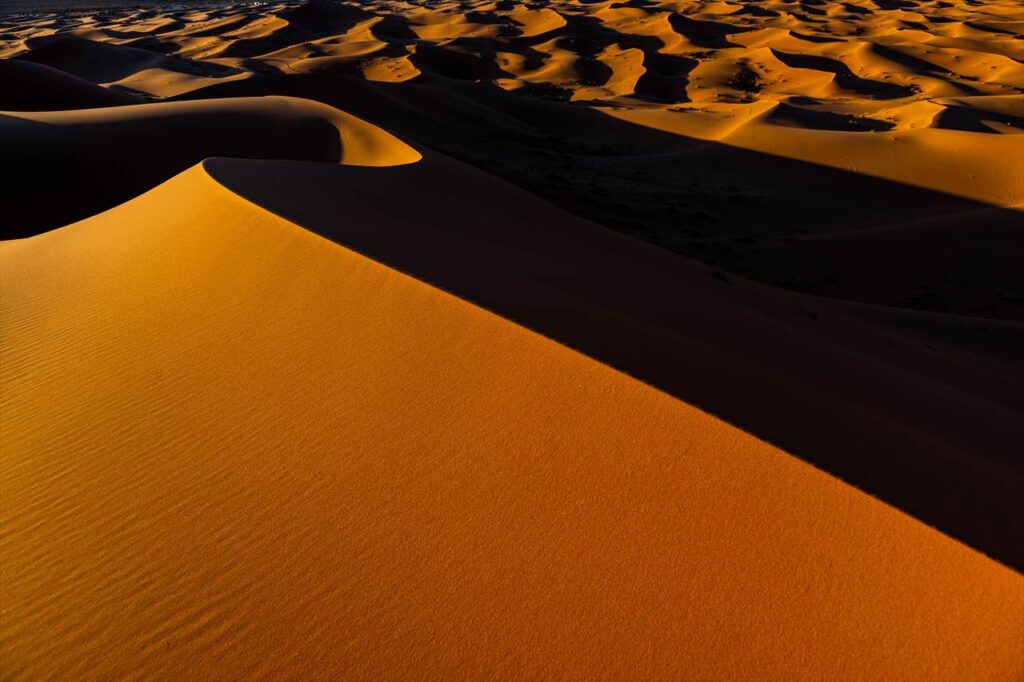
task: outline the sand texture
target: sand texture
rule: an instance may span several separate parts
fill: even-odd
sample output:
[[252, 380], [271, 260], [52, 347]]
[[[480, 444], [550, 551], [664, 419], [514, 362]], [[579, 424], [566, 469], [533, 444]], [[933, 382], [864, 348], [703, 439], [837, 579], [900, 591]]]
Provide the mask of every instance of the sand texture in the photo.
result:
[[0, 16], [0, 157], [5, 163], [0, 241], [0, 680], [358, 679], [1024, 680], [1024, 400], [1024, 20], [1019, 3], [923, 0], [487, 3], [313, 1], [231, 6]]

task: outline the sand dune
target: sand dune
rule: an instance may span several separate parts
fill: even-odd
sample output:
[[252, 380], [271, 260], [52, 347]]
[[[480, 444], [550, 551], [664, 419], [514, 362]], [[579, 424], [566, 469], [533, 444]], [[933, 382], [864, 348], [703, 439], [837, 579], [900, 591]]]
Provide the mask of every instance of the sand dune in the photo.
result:
[[17, 60], [0, 60], [0, 81], [4, 86], [0, 91], [0, 111], [50, 111], [66, 109], [80, 109], [138, 103], [136, 99], [128, 95], [98, 86], [54, 68]]
[[[16, 677], [177, 677], [199, 669], [211, 677], [427, 676], [432, 677], [678, 677], [815, 679], [838, 676], [1010, 679], [1020, 676], [1021, 576], [713, 417], [494, 315], [306, 232], [228, 192], [198, 166], [134, 201], [81, 224], [2, 247], [3, 307], [4, 667]], [[381, 210], [375, 198], [328, 185], [321, 194], [328, 201], [341, 192], [357, 230], [375, 230], [358, 215]], [[233, 162], [217, 174], [260, 182], [268, 168]]]
[[371, 165], [411, 162], [419, 158], [418, 152], [386, 132], [345, 113], [316, 102], [283, 97], [266, 97], [194, 102], [173, 102], [52, 112], [0, 112], [0, 139], [7, 161], [20, 171], [7, 181], [10, 193], [2, 235], [7, 238], [26, 236], [57, 227], [121, 203], [209, 156], [223, 155], [247, 158], [287, 158]]
[[544, 3], [297, 0], [259, 4], [0, 16], [0, 159], [6, 161], [0, 241], [0, 679], [365, 679], [422, 678], [1022, 680], [1024, 592], [1019, 444], [1024, 438], [1024, 239], [1024, 25], [1016, 2], [603, 0]]
[[[951, 3], [853, 1], [840, 3], [720, 2], [554, 3], [536, 10], [514, 3], [343, 3], [322, 1], [199, 9], [107, 12], [71, 17], [8, 18], [0, 55], [58, 68], [134, 97], [206, 98], [287, 95], [319, 100], [497, 174], [575, 213], [731, 272], [804, 292], [852, 301], [990, 319], [1024, 321], [1020, 282], [992, 275], [1022, 268], [1020, 236], [998, 226], [1011, 220], [1000, 215], [976, 228], [999, 239], [993, 246], [972, 238], [973, 222], [963, 223], [955, 240], [974, 277], [952, 281], [915, 262], [950, 262], [951, 252], [918, 239], [906, 273], [867, 286], [826, 273], [850, 268], [871, 269], [868, 243], [849, 251], [826, 239], [807, 262], [804, 236], [847, 234], [847, 245], [866, 229], [970, 215], [983, 220], [993, 205], [1017, 213], [1024, 200], [1024, 119], [1018, 107], [1024, 87], [1019, 11], [1013, 2]], [[602, 123], [603, 116], [613, 116], [627, 125]]]
[[[578, 220], [519, 190], [444, 157], [429, 153], [420, 163], [374, 171], [306, 164], [255, 164], [252, 172], [234, 173], [226, 160], [206, 164], [219, 180], [263, 207], [349, 247], [476, 303], [717, 414], [964, 539], [1017, 563], [1019, 554], [1005, 539], [1019, 534], [1015, 456], [1003, 445], [1024, 438], [1017, 412], [1019, 399], [1015, 352], [1024, 340], [1018, 325], [989, 325], [985, 347], [962, 348], [972, 328], [908, 315], [883, 325], [865, 311], [749, 284]], [[367, 201], [356, 207], [345, 197], [355, 191]], [[358, 229], [359, 222], [378, 226], [372, 231]]]
[[[544, 82], [574, 98], [583, 90], [589, 98], [627, 106], [714, 101], [787, 101], [795, 107], [841, 106], [848, 99], [863, 99], [882, 107], [886, 101], [1019, 93], [1024, 79], [1013, 2], [935, 7], [922, 1], [881, 5], [867, 0], [833, 4], [827, 13], [807, 3], [756, 2], [740, 4], [696, 2], [582, 3], [565, 0], [537, 10], [513, 3], [432, 3], [423, 6], [410, 2], [346, 3], [312, 0], [301, 4], [278, 3], [258, 8], [223, 8], [207, 12], [180, 9], [157, 21], [140, 21], [138, 11], [82, 17], [54, 32], [46, 19], [30, 19], [10, 25], [4, 54], [54, 66], [97, 82], [116, 83], [131, 75], [143, 93], [149, 69], [223, 79], [287, 69], [295, 59], [332, 56], [354, 42], [376, 46], [360, 52], [357, 58], [335, 63], [338, 69], [358, 74], [358, 60], [408, 57], [427, 75], [460, 79], [494, 78], [504, 88], [520, 89], [523, 83]], [[890, 122], [887, 116], [864, 112], [848, 125], [852, 131]], [[630, 53], [633, 76], [624, 79], [611, 54]], [[657, 82], [680, 81], [684, 88], [658, 88]], [[521, 55], [526, 63], [509, 62], [503, 55]]]
[[202, 87], [221, 80], [232, 80], [249, 76], [246, 71], [208, 62], [199, 62], [156, 53], [149, 50], [110, 44], [76, 36], [55, 35], [26, 40], [30, 50], [21, 59], [60, 69], [72, 75], [100, 84], [111, 86], [122, 92], [134, 93], [138, 95], [166, 97]]

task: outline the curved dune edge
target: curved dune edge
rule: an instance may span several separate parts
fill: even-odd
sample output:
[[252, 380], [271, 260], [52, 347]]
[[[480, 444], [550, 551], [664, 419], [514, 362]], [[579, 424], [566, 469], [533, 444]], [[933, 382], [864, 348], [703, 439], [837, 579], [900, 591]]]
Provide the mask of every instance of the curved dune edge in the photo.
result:
[[6, 162], [19, 169], [7, 182], [9, 191], [0, 238], [24, 237], [71, 223], [123, 203], [208, 157], [293, 159], [378, 167], [415, 163], [422, 157], [416, 149], [388, 132], [361, 119], [325, 104], [295, 97], [267, 96], [156, 103], [57, 111], [0, 112], [0, 142]]
[[[271, 95], [256, 97], [241, 97], [206, 100], [164, 102], [56, 111], [3, 112], [11, 121], [4, 124], [11, 125], [15, 120], [47, 126], [51, 137], [53, 126], [64, 127], [82, 138], [70, 143], [79, 149], [85, 143], [95, 155], [101, 154], [100, 145], [106, 145], [105, 154], [114, 158], [119, 154], [116, 144], [159, 144], [161, 136], [169, 138], [177, 145], [214, 145], [209, 138], [233, 137], [246, 140], [252, 146], [256, 159], [264, 146], [280, 152], [283, 146], [269, 139], [274, 132], [280, 135], [293, 135], [322, 121], [333, 125], [342, 143], [338, 162], [346, 165], [377, 166], [402, 165], [418, 161], [422, 156], [413, 147], [386, 131], [357, 117], [316, 101], [288, 96]], [[297, 158], [307, 158], [316, 152], [309, 143], [304, 146], [295, 142]], [[125, 140], [125, 132], [138, 138]], [[88, 139], [99, 135], [103, 140]], [[32, 140], [37, 146], [41, 140]]]
[[[36, 98], [88, 105], [100, 84], [112, 91], [187, 99], [270, 94], [309, 96], [376, 122], [425, 147], [472, 163], [578, 214], [739, 276], [800, 292], [859, 303], [981, 319], [966, 345], [990, 347], [984, 320], [1024, 320], [1019, 291], [1020, 234], [1012, 227], [1024, 202], [1024, 71], [1019, 3], [849, 0], [803, 7], [771, 0], [631, 3], [558, 0], [537, 11], [502, 3], [361, 4], [340, 0], [286, 1], [203, 8], [127, 9], [62, 17], [41, 14], [4, 17], [0, 56], [35, 72], [32, 89], [16, 74], [0, 72], [16, 105], [46, 108]], [[830, 238], [882, 226], [894, 228], [890, 237], [836, 243]], [[932, 220], [937, 234], [909, 237], [905, 225]], [[74, 217], [96, 214], [112, 203]], [[214, 156], [245, 156], [217, 150]]]
[[48, 111], [66, 109], [106, 107], [137, 103], [133, 97], [78, 78], [52, 67], [13, 59], [0, 59], [0, 82], [3, 86], [0, 90], [0, 111]]
[[337, 109], [332, 109], [332, 117], [342, 141], [342, 153], [339, 162], [344, 165], [379, 167], [405, 165], [417, 162], [422, 158], [421, 153], [409, 144], [388, 132], [357, 117]]
[[[926, 128], [871, 134], [810, 129], [779, 124], [769, 118], [784, 107], [779, 102], [763, 101], [754, 104], [720, 105], [705, 103], [691, 109], [600, 109], [607, 116], [671, 134], [718, 142], [741, 149], [760, 152], [903, 183], [996, 206], [1018, 209], [1024, 202], [1024, 138], [1018, 135], [987, 135], [961, 131]], [[950, 174], [949, 168], [957, 168], [957, 174]]]
[[335, 75], [391, 84], [416, 80], [441, 93], [460, 83], [481, 82], [543, 100], [572, 101], [676, 135], [735, 129], [728, 142], [742, 148], [829, 165], [1001, 206], [1017, 206], [1023, 201], [1024, 167], [1020, 162], [1024, 120], [1019, 103], [1024, 87], [1019, 2], [993, 0], [984, 3], [856, 0], [806, 7], [768, 0], [749, 2], [586, 2], [558, 0], [530, 10], [514, 3], [464, 2], [357, 4], [325, 0], [207, 8], [166, 8], [158, 15], [133, 9], [57, 19], [46, 15], [9, 17], [0, 44], [0, 55], [59, 69], [82, 80], [164, 98], [232, 86], [231, 92], [256, 91], [267, 73]]
[[[1008, 541], [1019, 533], [1017, 478], [1005, 444], [1024, 438], [1016, 415], [1017, 391], [1010, 372], [984, 360], [949, 353], [922, 356], [910, 328], [894, 340], [891, 326], [874, 324], [857, 311], [736, 279], [584, 221], [496, 178], [441, 155], [427, 154], [419, 165], [367, 170], [328, 164], [212, 159], [203, 164], [212, 177], [234, 192], [286, 220], [542, 334], [722, 418], [1018, 569], [1024, 564], [1019, 546]], [[1015, 339], [1021, 331], [1010, 325], [1002, 332]]]
[[3, 583], [1, 657], [14, 677], [179, 677], [201, 669], [208, 677], [488, 677], [816, 679], [1018, 679], [1024, 673], [1018, 647], [1024, 628], [1024, 577], [705, 413], [501, 318], [312, 234], [236, 196], [196, 166], [134, 201], [65, 229], [1, 245], [0, 421]]

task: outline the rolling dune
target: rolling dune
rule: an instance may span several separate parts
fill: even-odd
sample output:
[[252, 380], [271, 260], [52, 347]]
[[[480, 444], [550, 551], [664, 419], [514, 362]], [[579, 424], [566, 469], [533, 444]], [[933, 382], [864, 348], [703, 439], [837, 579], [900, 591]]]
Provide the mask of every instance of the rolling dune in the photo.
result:
[[66, 109], [81, 109], [138, 103], [138, 100], [128, 95], [105, 88], [50, 67], [16, 60], [0, 60], [0, 78], [5, 86], [0, 93], [0, 111], [52, 111]]
[[10, 199], [5, 206], [5, 221], [0, 237], [17, 238], [60, 226], [121, 203], [209, 156], [224, 155], [246, 158], [288, 158], [370, 165], [412, 162], [420, 155], [387, 133], [345, 113], [315, 102], [279, 96], [196, 102], [171, 102], [98, 109], [0, 114], [0, 140], [6, 159], [20, 170], [7, 182]]
[[[826, 677], [1015, 679], [1023, 672], [1019, 655], [1024, 578], [852, 488], [663, 393], [426, 284], [321, 239], [247, 202], [195, 167], [132, 202], [78, 225], [2, 246], [3, 324], [4, 668], [16, 678], [181, 677], [199, 669], [212, 678], [453, 677], [672, 677], [815, 679]], [[267, 170], [234, 162], [218, 174], [260, 180]], [[378, 208], [353, 191], [343, 194], [353, 214]]]
[[[498, 175], [573, 212], [730, 272], [802, 292], [871, 304], [988, 319], [1024, 321], [1024, 292], [1019, 281], [999, 274], [1024, 268], [1019, 232], [1001, 229], [1011, 219], [988, 211], [994, 206], [1016, 215], [1024, 202], [1023, 43], [1016, 3], [872, 2], [558, 2], [532, 9], [517, 3], [349, 3], [315, 0], [205, 9], [114, 11], [63, 17], [47, 15], [6, 19], [0, 55], [60, 69], [131, 98], [199, 99], [287, 94], [331, 104]], [[873, 242], [858, 242], [867, 229], [944, 221], [952, 214], [970, 217], [957, 228], [955, 254], [946, 237], [916, 240], [905, 272], [867, 283], [841, 272], [872, 269]], [[916, 263], [950, 263], [974, 276], [948, 278]], [[602, 124], [605, 115], [629, 124]]]
[[1024, 438], [1024, 27], [1018, 3], [920, 0], [555, 0], [545, 3], [293, 0], [267, 3], [0, 15], [0, 158], [5, 162], [0, 240], [0, 679], [804, 679], [1023, 680], [1024, 464], [1017, 453]]

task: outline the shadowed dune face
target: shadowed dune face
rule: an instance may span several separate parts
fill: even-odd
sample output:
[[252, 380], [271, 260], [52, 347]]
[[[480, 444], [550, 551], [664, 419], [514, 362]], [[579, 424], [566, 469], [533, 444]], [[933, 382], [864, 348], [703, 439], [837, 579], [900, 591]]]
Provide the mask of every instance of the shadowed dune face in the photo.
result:
[[[1023, 362], [1024, 330], [1018, 325], [965, 320], [887, 319], [872, 311], [825, 305], [819, 300], [786, 296], [730, 278], [571, 217], [528, 194], [436, 154], [415, 165], [373, 171], [299, 163], [258, 163], [213, 159], [206, 164], [212, 176], [255, 203], [343, 245], [522, 324], [729, 421], [1016, 567], [1024, 564], [1017, 538], [1024, 529], [1017, 513], [1024, 472], [1014, 450], [1005, 446], [1024, 438], [1017, 367]], [[448, 200], [440, 206], [432, 198], [443, 194]]]
[[[0, 245], [3, 477], [2, 662], [13, 678], [191, 677], [275, 679], [396, 678], [412, 674], [433, 678], [708, 679], [1016, 679], [1022, 672], [1018, 649], [1024, 578], [877, 500], [678, 400], [473, 305], [313, 235], [227, 191], [197, 166], [130, 203], [66, 229]], [[245, 185], [296, 176], [324, 212], [334, 210], [336, 166], [214, 161], [221, 178]], [[394, 209], [357, 184], [346, 191], [348, 230], [367, 233], [396, 224], [368, 220]], [[608, 233], [621, 251], [637, 246], [650, 265], [670, 256]], [[729, 287], [701, 273], [692, 293]], [[735, 303], [720, 295], [712, 309], [735, 315]], [[493, 255], [471, 240], [463, 246], [491, 261]]]
[[[1020, 28], [1012, 2], [985, 3], [555, 2], [541, 8], [512, 3], [365, 3], [316, 0], [207, 10], [119, 11], [64, 17], [4, 18], [1, 78], [8, 85], [10, 112], [0, 115], [0, 141], [22, 171], [11, 180], [4, 235], [26, 236], [88, 216], [136, 195], [209, 155], [386, 165], [416, 162], [420, 152], [339, 110], [350, 111], [418, 143], [486, 169], [578, 215], [729, 272], [832, 301], [878, 324], [890, 324], [894, 339], [911, 333], [917, 351], [957, 369], [942, 379], [1005, 406], [1018, 406], [1000, 375], [1014, 378], [1021, 359], [1017, 322], [1024, 320], [1024, 244], [1017, 224], [1024, 195], [1024, 118]], [[1005, 535], [988, 513], [960, 514], [914, 505], [934, 523], [1006, 557]], [[731, 416], [760, 435], [775, 434], [768, 418], [736, 413]], [[1019, 464], [988, 440], [983, 459]], [[782, 438], [787, 448], [813, 460], [820, 449]], [[632, 369], [614, 348], [587, 351]], [[864, 483], [890, 501], [905, 502], [899, 491]], [[85, 110], [156, 99], [176, 102]], [[945, 314], [945, 319], [903, 313], [907, 309]], [[658, 384], [657, 367], [638, 372]], [[1001, 509], [1008, 498], [1000, 493], [989, 500]]]
[[0, 141], [6, 162], [19, 169], [7, 182], [4, 223], [0, 231], [2, 238], [20, 238], [71, 223], [128, 200], [205, 158], [219, 155], [246, 158], [279, 158], [365, 165], [386, 165], [416, 161], [420, 154], [389, 134], [350, 115], [312, 101], [281, 97], [261, 97], [195, 102], [146, 104], [109, 109], [88, 109], [58, 112], [0, 113]]
[[6, 59], [0, 61], [0, 82], [3, 86], [0, 90], [0, 111], [47, 111], [94, 108], [139, 103], [138, 99], [75, 77], [55, 68], [18, 60]]
[[[492, 85], [461, 82], [382, 84], [330, 73], [268, 78], [245, 85], [230, 84], [204, 92], [208, 96], [233, 96], [252, 89], [320, 99], [499, 176], [578, 215], [729, 272], [813, 295], [893, 307], [1000, 320], [1024, 321], [1024, 289], [1017, 274], [1024, 266], [1024, 234], [1015, 228], [1024, 178], [1024, 136], [929, 128], [905, 133], [809, 130], [765, 105], [705, 105], [699, 110], [638, 109], [593, 107], [517, 95]], [[974, 98], [989, 120], [1015, 117], [1021, 97]], [[959, 98], [945, 100], [952, 110]], [[933, 113], [939, 105], [923, 102]]]
[[17, 172], [5, 180], [1, 238], [0, 258], [0, 678], [137, 678], [323, 678], [832, 679], [1021, 680], [1024, 607], [1022, 527], [1024, 386], [1024, 69], [1019, 5], [1009, 0], [764, 0], [300, 1], [0, 17], [0, 159]]
[[[326, 102], [494, 173], [584, 217], [731, 272], [806, 293], [881, 305], [986, 318], [1024, 320], [1024, 288], [1012, 276], [1024, 251], [1010, 212], [1024, 205], [1024, 45], [1017, 3], [1004, 0], [982, 3], [852, 2], [553, 2], [541, 7], [501, 2], [344, 2], [317, 0], [204, 10], [114, 11], [77, 17], [7, 18], [0, 55], [65, 71], [82, 85], [101, 84], [118, 97], [189, 98], [289, 94]], [[15, 111], [47, 108], [22, 89], [7, 87]], [[893, 265], [872, 268], [872, 258], [900, 246]], [[846, 171], [835, 173], [773, 159], [782, 157]], [[601, 123], [596, 112], [633, 125]]]

